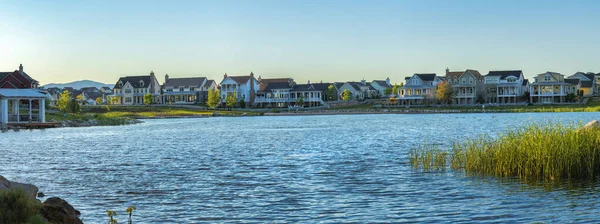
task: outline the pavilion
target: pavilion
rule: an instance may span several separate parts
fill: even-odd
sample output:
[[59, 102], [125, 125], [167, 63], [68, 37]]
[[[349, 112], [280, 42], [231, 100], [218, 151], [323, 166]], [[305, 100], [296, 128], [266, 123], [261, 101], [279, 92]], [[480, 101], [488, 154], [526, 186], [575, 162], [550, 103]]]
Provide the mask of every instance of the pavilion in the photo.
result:
[[[0, 89], [0, 125], [4, 126], [9, 124], [30, 123], [45, 123], [45, 103], [46, 95], [35, 89]], [[22, 109], [28, 112], [21, 114]]]

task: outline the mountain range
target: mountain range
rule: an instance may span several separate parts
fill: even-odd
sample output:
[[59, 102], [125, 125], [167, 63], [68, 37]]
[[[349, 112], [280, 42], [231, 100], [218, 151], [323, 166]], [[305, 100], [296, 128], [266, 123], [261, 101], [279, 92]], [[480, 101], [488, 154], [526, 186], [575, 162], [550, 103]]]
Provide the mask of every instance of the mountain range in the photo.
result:
[[100, 89], [102, 87], [108, 87], [112, 89], [115, 86], [112, 84], [107, 84], [94, 81], [90, 80], [78, 80], [80, 81], [75, 81], [67, 83], [50, 83], [43, 86], [43, 87], [48, 88], [54, 88], [52, 87], [60, 88], [71, 87], [75, 89], [80, 89], [86, 87], [95, 87]]

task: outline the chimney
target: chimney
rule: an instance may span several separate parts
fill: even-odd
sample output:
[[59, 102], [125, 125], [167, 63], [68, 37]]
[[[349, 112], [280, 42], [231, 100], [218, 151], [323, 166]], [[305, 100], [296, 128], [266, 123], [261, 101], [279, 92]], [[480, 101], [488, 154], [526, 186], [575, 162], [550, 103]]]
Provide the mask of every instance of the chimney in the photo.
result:
[[224, 78], [227, 78], [227, 73], [225, 73], [224, 76]]
[[22, 73], [23, 73], [23, 67], [21, 63], [19, 67], [19, 72]]
[[167, 75], [166, 73], [165, 78], [164, 84], [166, 84], [168, 82], [169, 78], [168, 73]]
[[362, 85], [366, 85], [366, 80], [363, 78], [361, 81], [361, 83]]
[[258, 81], [258, 82], [262, 82], [262, 79], [260, 75], [259, 74]]
[[449, 68], [447, 66], [446, 71], [446, 76], [447, 76], [449, 72]]
[[155, 75], [153, 71], [151, 71], [150, 76], [150, 81], [149, 85], [150, 89], [149, 88], [150, 93], [154, 93], [154, 82], [156, 78], [155, 79]]
[[254, 75], [252, 71], [250, 74], [250, 84], [249, 103], [245, 105], [248, 109], [254, 102], [255, 97], [254, 86]]
[[307, 84], [311, 84], [309, 79], [307, 83]]
[[391, 83], [389, 77], [386, 78], [386, 83], [387, 85], [391, 85]]

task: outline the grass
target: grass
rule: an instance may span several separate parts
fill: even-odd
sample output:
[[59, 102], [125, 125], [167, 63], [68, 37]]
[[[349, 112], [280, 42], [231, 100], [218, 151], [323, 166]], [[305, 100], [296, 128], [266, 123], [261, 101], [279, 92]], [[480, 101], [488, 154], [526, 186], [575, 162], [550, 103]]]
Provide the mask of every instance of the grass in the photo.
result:
[[566, 180], [592, 180], [600, 173], [600, 129], [592, 129], [580, 130], [576, 124], [564, 125], [557, 123], [549, 123], [547, 124], [531, 124], [494, 138], [487, 136], [483, 136], [460, 143], [453, 143], [449, 151], [427, 146], [412, 150], [409, 154], [410, 163], [417, 168], [421, 167], [426, 170], [446, 168], [447, 164], [440, 161], [442, 157], [450, 161], [450, 168], [454, 170], [461, 170], [471, 174], [499, 177], [516, 177], [525, 181], [541, 181], [550, 182]]

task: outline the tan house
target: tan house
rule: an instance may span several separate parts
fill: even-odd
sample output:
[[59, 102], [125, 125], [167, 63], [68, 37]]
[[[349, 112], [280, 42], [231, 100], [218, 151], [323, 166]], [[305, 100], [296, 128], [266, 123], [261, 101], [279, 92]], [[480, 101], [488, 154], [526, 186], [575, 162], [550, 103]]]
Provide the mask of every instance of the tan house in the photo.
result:
[[559, 73], [553, 72], [548, 72], [539, 74], [534, 78], [534, 82], [530, 84], [530, 102], [535, 103], [545, 104], [566, 103], [566, 96], [571, 93], [576, 94], [579, 90], [580, 84], [580, 80], [576, 79], [565, 79], [565, 75]]
[[450, 72], [448, 68], [446, 70], [446, 79], [451, 86], [454, 94], [453, 99], [453, 104], [464, 105], [470, 105], [478, 103], [477, 100], [477, 95], [482, 93], [484, 82], [483, 76], [476, 70], [468, 69], [466, 71]]

